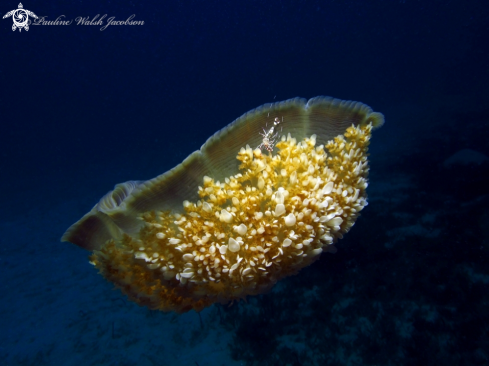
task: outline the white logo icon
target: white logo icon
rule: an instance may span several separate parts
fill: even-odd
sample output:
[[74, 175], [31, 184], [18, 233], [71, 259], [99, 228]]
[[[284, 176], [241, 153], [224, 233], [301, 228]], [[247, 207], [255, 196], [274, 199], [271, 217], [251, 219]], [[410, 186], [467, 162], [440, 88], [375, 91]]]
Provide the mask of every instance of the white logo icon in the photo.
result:
[[23, 9], [23, 5], [19, 2], [18, 8], [7, 13], [3, 18], [4, 19], [8, 17], [12, 16], [14, 25], [13, 23], [12, 30], [14, 31], [18, 28], [20, 32], [23, 27], [27, 32], [29, 29], [29, 25], [32, 22], [29, 20], [29, 16], [34, 17], [32, 18], [39, 19], [33, 12]]

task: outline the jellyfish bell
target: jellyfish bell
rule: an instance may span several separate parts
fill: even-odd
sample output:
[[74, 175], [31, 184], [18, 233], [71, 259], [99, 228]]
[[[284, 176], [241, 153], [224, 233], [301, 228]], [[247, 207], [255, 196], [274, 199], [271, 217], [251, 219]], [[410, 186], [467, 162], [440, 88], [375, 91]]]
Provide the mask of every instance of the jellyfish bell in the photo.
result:
[[[68, 229], [61, 239], [91, 251], [90, 262], [110, 281], [131, 299], [141, 305], [165, 311], [185, 312], [193, 309], [198, 311], [216, 302], [222, 303], [267, 291], [281, 278], [294, 274], [317, 259], [322, 252], [336, 252], [334, 243], [351, 228], [367, 201], [366, 193], [368, 169], [367, 153], [371, 132], [383, 124], [383, 116], [362, 103], [317, 96], [309, 100], [297, 98], [261, 106], [246, 113], [210, 137], [200, 149], [192, 153], [180, 165], [149, 181], [131, 181], [116, 185], [113, 191], [108, 193], [85, 215]], [[278, 119], [282, 130], [278, 139], [270, 139], [277, 131], [265, 129]], [[264, 152], [252, 147], [265, 146]]]

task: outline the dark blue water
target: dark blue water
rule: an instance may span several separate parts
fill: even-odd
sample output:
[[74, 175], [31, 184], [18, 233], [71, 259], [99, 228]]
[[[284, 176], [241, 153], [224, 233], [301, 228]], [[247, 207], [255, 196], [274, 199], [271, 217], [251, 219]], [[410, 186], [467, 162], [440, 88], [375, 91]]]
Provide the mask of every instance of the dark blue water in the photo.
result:
[[[30, 25], [28, 30], [12, 30], [12, 17], [0, 20], [0, 291], [0, 365], [488, 365], [489, 357], [489, 6], [485, 1], [463, 0], [183, 1], [146, 2], [124, 1], [28, 1], [21, 4], [47, 22], [64, 15], [71, 25]], [[310, 98], [319, 95], [360, 101], [385, 114], [386, 124], [373, 134], [368, 205], [349, 234], [337, 244], [338, 254], [326, 255], [302, 272], [279, 283], [270, 293], [226, 306], [214, 306], [197, 315], [153, 312], [129, 302], [88, 264], [88, 252], [59, 240], [65, 229], [93, 207], [100, 197], [121, 181], [149, 179], [170, 169], [203, 144], [207, 138], [245, 112], [262, 104], [297, 97]], [[94, 17], [98, 14], [124, 21], [132, 15], [143, 25], [76, 25], [76, 17]], [[17, 2], [2, 1], [0, 15], [18, 8]]]

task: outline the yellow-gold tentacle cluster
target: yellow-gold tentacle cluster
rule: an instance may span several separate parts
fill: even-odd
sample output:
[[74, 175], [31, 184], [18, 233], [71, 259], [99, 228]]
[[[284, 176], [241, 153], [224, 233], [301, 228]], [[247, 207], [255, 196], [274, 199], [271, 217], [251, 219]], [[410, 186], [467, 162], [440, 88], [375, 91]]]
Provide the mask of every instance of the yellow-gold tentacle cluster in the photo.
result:
[[247, 146], [239, 151], [237, 158], [241, 163], [239, 173], [220, 182], [205, 176], [199, 191], [200, 199], [196, 202], [185, 201], [183, 214], [167, 212], [147, 212], [141, 215], [144, 225], [136, 238], [125, 234], [120, 241], [111, 240], [91, 255], [91, 261], [107, 279], [113, 282], [133, 300], [152, 309], [183, 312], [193, 309], [197, 311], [216, 302], [225, 302], [264, 292], [280, 279], [292, 274], [316, 260], [322, 251], [335, 251], [333, 243], [349, 230], [365, 205], [368, 169], [367, 152], [372, 128], [371, 124], [348, 128], [344, 135], [338, 136], [324, 146], [316, 146], [316, 135], [299, 142], [289, 135], [276, 144], [277, 153], [268, 155]]

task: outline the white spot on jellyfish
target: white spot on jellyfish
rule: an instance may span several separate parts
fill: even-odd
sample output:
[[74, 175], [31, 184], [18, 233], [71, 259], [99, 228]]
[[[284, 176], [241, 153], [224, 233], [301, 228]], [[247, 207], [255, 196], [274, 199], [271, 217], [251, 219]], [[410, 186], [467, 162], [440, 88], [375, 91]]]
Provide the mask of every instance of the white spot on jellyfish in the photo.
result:
[[229, 238], [228, 247], [231, 252], [238, 252], [240, 249], [240, 245], [235, 239], [231, 238]]
[[233, 219], [233, 217], [227, 210], [223, 209], [221, 210], [220, 221], [228, 223], [231, 223]]
[[329, 182], [324, 186], [323, 190], [323, 194], [330, 194], [332, 191], [334, 185], [333, 182]]
[[282, 245], [283, 247], [287, 247], [291, 245], [292, 243], [292, 241], [291, 240], [287, 238], [287, 239], [284, 240]]
[[285, 217], [284, 220], [285, 220], [285, 224], [290, 227], [290, 226], [294, 226], [296, 223], [296, 218], [294, 214], [292, 213], [291, 213]]
[[283, 203], [280, 203], [276, 205], [275, 212], [275, 216], [280, 216], [286, 212], [285, 207]]
[[237, 228], [237, 233], [241, 235], [245, 235], [247, 231], [247, 227], [243, 224], [240, 224]]

